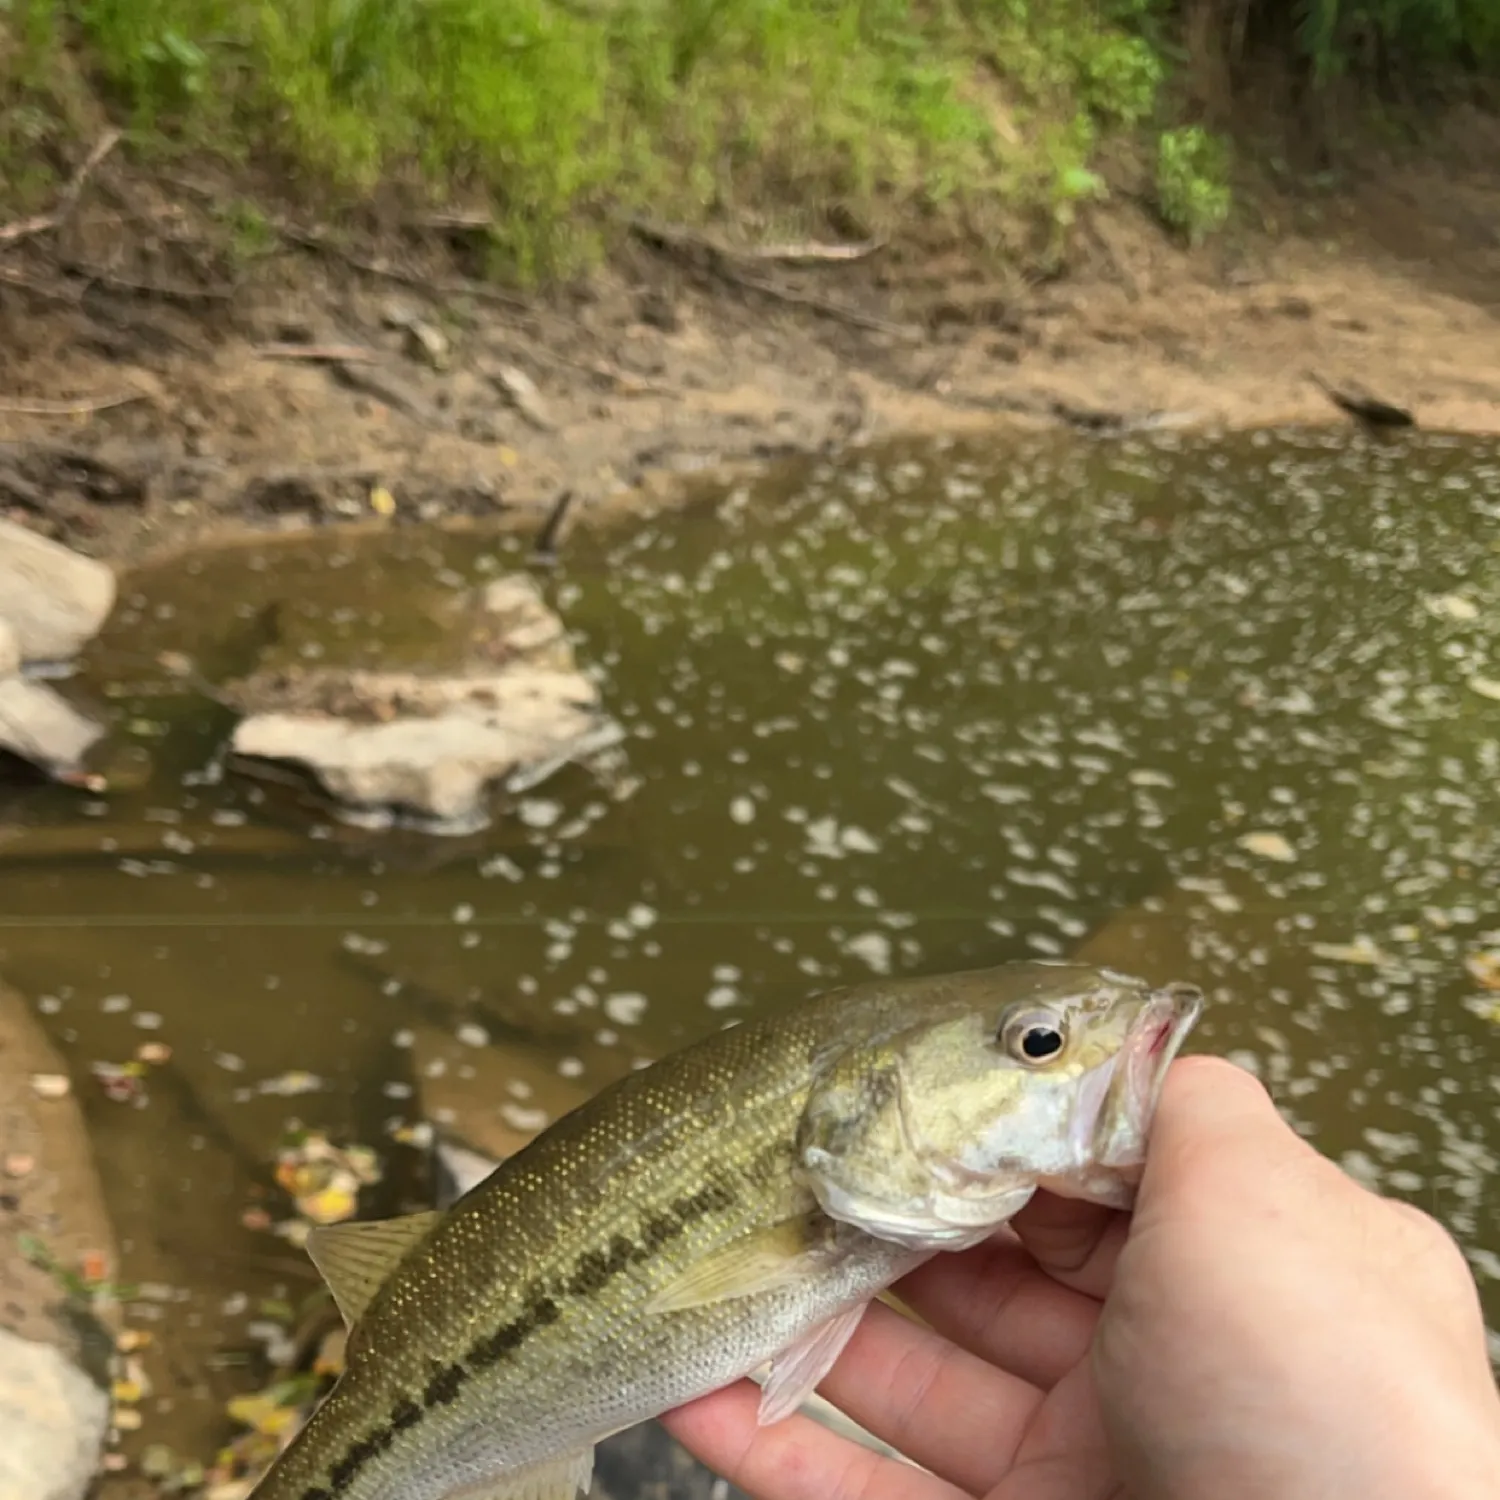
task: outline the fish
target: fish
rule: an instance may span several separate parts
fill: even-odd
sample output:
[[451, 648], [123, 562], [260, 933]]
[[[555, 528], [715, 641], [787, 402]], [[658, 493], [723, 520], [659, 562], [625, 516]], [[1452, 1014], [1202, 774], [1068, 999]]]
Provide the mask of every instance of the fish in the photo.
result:
[[348, 1327], [345, 1367], [333, 1388], [251, 1491], [256, 1500], [566, 1500], [590, 1489], [595, 1443], [764, 1369], [758, 1420], [773, 1424], [795, 1411], [835, 1364], [871, 1300], [931, 1257], [981, 1243], [1041, 1190], [1124, 1208], [1132, 1204], [1164, 1075], [1202, 1009], [1202, 991], [1184, 983], [1157, 987], [1105, 968], [1028, 961], [956, 973], [849, 984], [716, 1032], [614, 1082], [544, 1130], [445, 1210], [317, 1227], [306, 1244]]

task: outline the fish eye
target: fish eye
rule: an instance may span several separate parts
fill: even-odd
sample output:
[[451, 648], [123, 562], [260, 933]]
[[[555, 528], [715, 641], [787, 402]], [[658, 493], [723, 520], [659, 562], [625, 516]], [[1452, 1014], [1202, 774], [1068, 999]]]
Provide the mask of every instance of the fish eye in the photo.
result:
[[1064, 1020], [1050, 1012], [1032, 1010], [1009, 1017], [1002, 1023], [999, 1040], [1011, 1057], [1024, 1064], [1035, 1065], [1050, 1061], [1061, 1053], [1066, 1045], [1067, 1033]]

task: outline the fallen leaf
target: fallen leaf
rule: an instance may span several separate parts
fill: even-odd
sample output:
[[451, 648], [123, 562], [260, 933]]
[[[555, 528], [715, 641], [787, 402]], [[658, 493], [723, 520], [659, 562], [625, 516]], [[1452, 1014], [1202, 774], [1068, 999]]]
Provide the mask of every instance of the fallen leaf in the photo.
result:
[[1365, 937], [1358, 937], [1352, 943], [1342, 944], [1316, 943], [1311, 945], [1311, 950], [1316, 956], [1334, 961], [1358, 964], [1376, 965], [1388, 962], [1388, 956], [1375, 944]]
[[1470, 975], [1486, 990], [1500, 991], [1500, 949], [1476, 952], [1465, 959], [1465, 966]]
[[1451, 593], [1441, 595], [1427, 596], [1424, 602], [1426, 607], [1434, 616], [1447, 618], [1459, 621], [1472, 621], [1478, 617], [1479, 609], [1470, 599], [1458, 594]]
[[1292, 862], [1298, 858], [1293, 846], [1281, 835], [1273, 832], [1253, 832], [1242, 836], [1237, 843], [1249, 852], [1265, 858], [1281, 862]]
[[397, 508], [395, 498], [389, 489], [382, 485], [377, 485], [371, 489], [369, 500], [371, 508], [377, 515], [388, 517], [394, 514]]
[[1488, 699], [1500, 701], [1500, 680], [1477, 675], [1468, 679], [1468, 685], [1471, 690]]
[[280, 1436], [298, 1420], [299, 1414], [295, 1408], [283, 1406], [261, 1393], [232, 1399], [227, 1406], [228, 1416], [241, 1424], [267, 1436]]
[[66, 1096], [70, 1091], [70, 1080], [63, 1074], [32, 1074], [30, 1081], [33, 1092], [40, 1098], [49, 1099], [58, 1099]]

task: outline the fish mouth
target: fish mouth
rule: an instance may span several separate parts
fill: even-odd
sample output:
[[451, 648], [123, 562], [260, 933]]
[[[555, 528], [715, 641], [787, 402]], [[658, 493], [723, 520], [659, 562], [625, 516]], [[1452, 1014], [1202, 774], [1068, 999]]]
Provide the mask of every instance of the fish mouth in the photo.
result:
[[1153, 991], [1112, 1062], [1099, 1070], [1101, 1077], [1073, 1122], [1078, 1137], [1092, 1144], [1095, 1163], [1110, 1168], [1136, 1167], [1143, 1163], [1146, 1143], [1167, 1072], [1203, 1011], [1204, 997], [1199, 987], [1176, 982]]

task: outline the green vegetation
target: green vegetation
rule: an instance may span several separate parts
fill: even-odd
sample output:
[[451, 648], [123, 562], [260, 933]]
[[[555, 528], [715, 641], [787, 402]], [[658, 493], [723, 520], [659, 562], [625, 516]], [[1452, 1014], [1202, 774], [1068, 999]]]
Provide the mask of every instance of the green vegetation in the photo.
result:
[[1159, 138], [1156, 182], [1159, 211], [1167, 224], [1183, 232], [1191, 243], [1196, 244], [1225, 223], [1231, 209], [1227, 156], [1223, 141], [1201, 128], [1195, 126], [1164, 131]]
[[[1316, 81], [1341, 72], [1390, 70], [1398, 60], [1428, 66], [1481, 66], [1500, 60], [1500, 5], [1493, 0], [1267, 0], [1259, 6], [1196, 0], [695, 0], [0, 0], [0, 164], [12, 201], [35, 188], [20, 165], [44, 135], [64, 77], [100, 89], [139, 145], [197, 148], [280, 163], [287, 186], [327, 204], [368, 194], [378, 182], [484, 197], [494, 206], [494, 270], [522, 280], [587, 263], [626, 214], [734, 222], [764, 233], [814, 232], [834, 223], [880, 231], [945, 214], [992, 240], [1007, 216], [1038, 209], [1060, 233], [1079, 204], [1105, 192], [1095, 158], [1106, 135], [1154, 134], [1162, 215], [1196, 240], [1228, 214], [1227, 155], [1201, 129], [1167, 130], [1162, 96], [1178, 59], [1173, 28], [1188, 5], [1214, 7], [1226, 53], [1245, 49], [1236, 27], [1248, 18], [1252, 43], [1282, 48]], [[253, 217], [237, 209], [239, 238], [258, 243]]]

